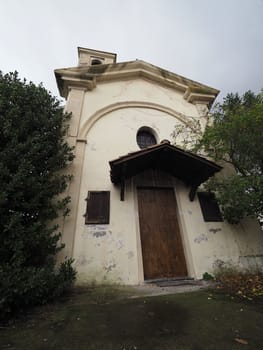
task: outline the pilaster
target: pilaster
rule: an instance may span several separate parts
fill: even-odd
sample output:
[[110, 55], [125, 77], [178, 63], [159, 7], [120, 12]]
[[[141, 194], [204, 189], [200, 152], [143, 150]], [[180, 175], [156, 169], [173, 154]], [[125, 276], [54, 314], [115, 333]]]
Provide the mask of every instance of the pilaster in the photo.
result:
[[202, 130], [203, 131], [204, 131], [209, 119], [209, 113], [208, 115], [209, 110], [206, 104], [201, 102], [199, 103], [195, 103], [196, 108], [200, 117], [200, 123]]
[[71, 86], [69, 92], [68, 98], [65, 111], [72, 114], [72, 117], [70, 121], [70, 126], [68, 132], [68, 143], [74, 148], [75, 157], [67, 172], [72, 175], [72, 179], [68, 186], [67, 194], [71, 199], [69, 206], [70, 212], [68, 216], [64, 218], [61, 229], [62, 231], [62, 238], [61, 240], [65, 247], [58, 256], [59, 260], [62, 261], [65, 257], [70, 258], [73, 256], [73, 251], [76, 227], [78, 208], [82, 171], [86, 141], [84, 140], [78, 140], [79, 128], [82, 114], [82, 110], [86, 89], [82, 87]]

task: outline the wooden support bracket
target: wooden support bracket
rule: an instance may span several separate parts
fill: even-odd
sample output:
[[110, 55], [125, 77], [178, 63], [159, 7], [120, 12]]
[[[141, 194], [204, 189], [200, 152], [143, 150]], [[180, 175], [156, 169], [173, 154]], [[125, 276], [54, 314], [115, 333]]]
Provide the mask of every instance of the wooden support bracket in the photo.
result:
[[189, 193], [189, 197], [190, 201], [193, 201], [195, 197], [198, 186], [199, 185], [192, 185]]
[[122, 177], [121, 182], [120, 198], [121, 201], [124, 201], [125, 199], [125, 181], [124, 177]]

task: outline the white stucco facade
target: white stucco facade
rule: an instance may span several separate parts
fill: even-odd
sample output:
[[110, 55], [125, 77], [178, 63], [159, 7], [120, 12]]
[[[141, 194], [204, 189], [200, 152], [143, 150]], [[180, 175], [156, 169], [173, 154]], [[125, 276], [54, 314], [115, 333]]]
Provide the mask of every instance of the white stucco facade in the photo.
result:
[[[177, 206], [176, 210], [187, 268], [188, 277], [201, 278], [204, 272], [211, 272], [216, 260], [231, 261], [236, 264], [256, 264], [262, 262], [263, 246], [263, 235], [257, 222], [247, 220], [238, 225], [230, 225], [225, 222], [204, 222], [197, 195], [193, 201], [189, 201], [189, 188], [180, 180], [163, 172], [148, 170], [125, 181], [125, 201], [120, 201], [120, 186], [111, 183], [109, 161], [140, 149], [136, 141], [137, 132], [142, 127], [148, 127], [155, 136], [158, 143], [165, 139], [171, 141], [171, 133], [177, 123], [189, 123], [190, 118], [198, 118], [205, 126], [207, 110], [219, 91], [162, 70], [141, 61], [129, 62], [125, 64], [115, 64], [116, 55], [79, 48], [79, 67], [57, 70], [56, 74], [61, 94], [67, 98], [66, 110], [73, 113], [69, 133], [69, 142], [75, 146], [75, 159], [70, 170], [74, 177], [68, 189], [71, 200], [71, 213], [64, 221], [62, 226], [63, 232], [62, 239], [66, 246], [60, 258], [65, 256], [74, 258], [79, 283], [110, 283], [133, 284], [143, 283], [144, 275], [138, 207], [137, 192], [138, 186], [166, 187], [174, 190]], [[110, 191], [110, 224], [85, 224], [86, 202], [88, 191]], [[107, 62], [100, 67], [95, 66], [90, 68], [91, 57], [104, 58]]]

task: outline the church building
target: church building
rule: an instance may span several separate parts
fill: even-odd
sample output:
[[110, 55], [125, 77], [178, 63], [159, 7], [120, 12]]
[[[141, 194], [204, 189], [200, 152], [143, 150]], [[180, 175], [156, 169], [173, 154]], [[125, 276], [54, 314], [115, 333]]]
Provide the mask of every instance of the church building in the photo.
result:
[[217, 261], [229, 262], [244, 267], [261, 265], [263, 258], [263, 235], [257, 222], [252, 220], [243, 220], [239, 225], [231, 225], [223, 220], [213, 194], [205, 192], [202, 186], [211, 176], [220, 176], [223, 167], [207, 159], [183, 150], [171, 135], [176, 125], [189, 125], [193, 119], [198, 120], [204, 129], [207, 122], [209, 109], [220, 91], [140, 60], [117, 63], [117, 54], [78, 47], [79, 62], [76, 67], [54, 70], [60, 95], [66, 99], [66, 111], [72, 114], [67, 140], [74, 148], [75, 158], [68, 171], [74, 176], [67, 191], [71, 198], [70, 213], [61, 224], [62, 242], [66, 244], [59, 259], [72, 257], [78, 274], [78, 283], [113, 283], [134, 285], [145, 281], [174, 278], [189, 278], [200, 279], [205, 272], [211, 272]]

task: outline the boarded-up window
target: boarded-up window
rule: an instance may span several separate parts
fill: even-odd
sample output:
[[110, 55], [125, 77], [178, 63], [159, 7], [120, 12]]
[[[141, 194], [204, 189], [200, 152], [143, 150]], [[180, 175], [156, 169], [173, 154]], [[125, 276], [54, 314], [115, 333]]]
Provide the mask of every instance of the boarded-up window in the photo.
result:
[[206, 192], [198, 192], [198, 197], [204, 220], [205, 221], [207, 222], [212, 221], [216, 222], [217, 221], [223, 221], [221, 213], [215, 197], [214, 193]]
[[87, 208], [85, 216], [85, 224], [109, 224], [110, 202], [110, 191], [90, 191], [88, 192], [87, 203]]

